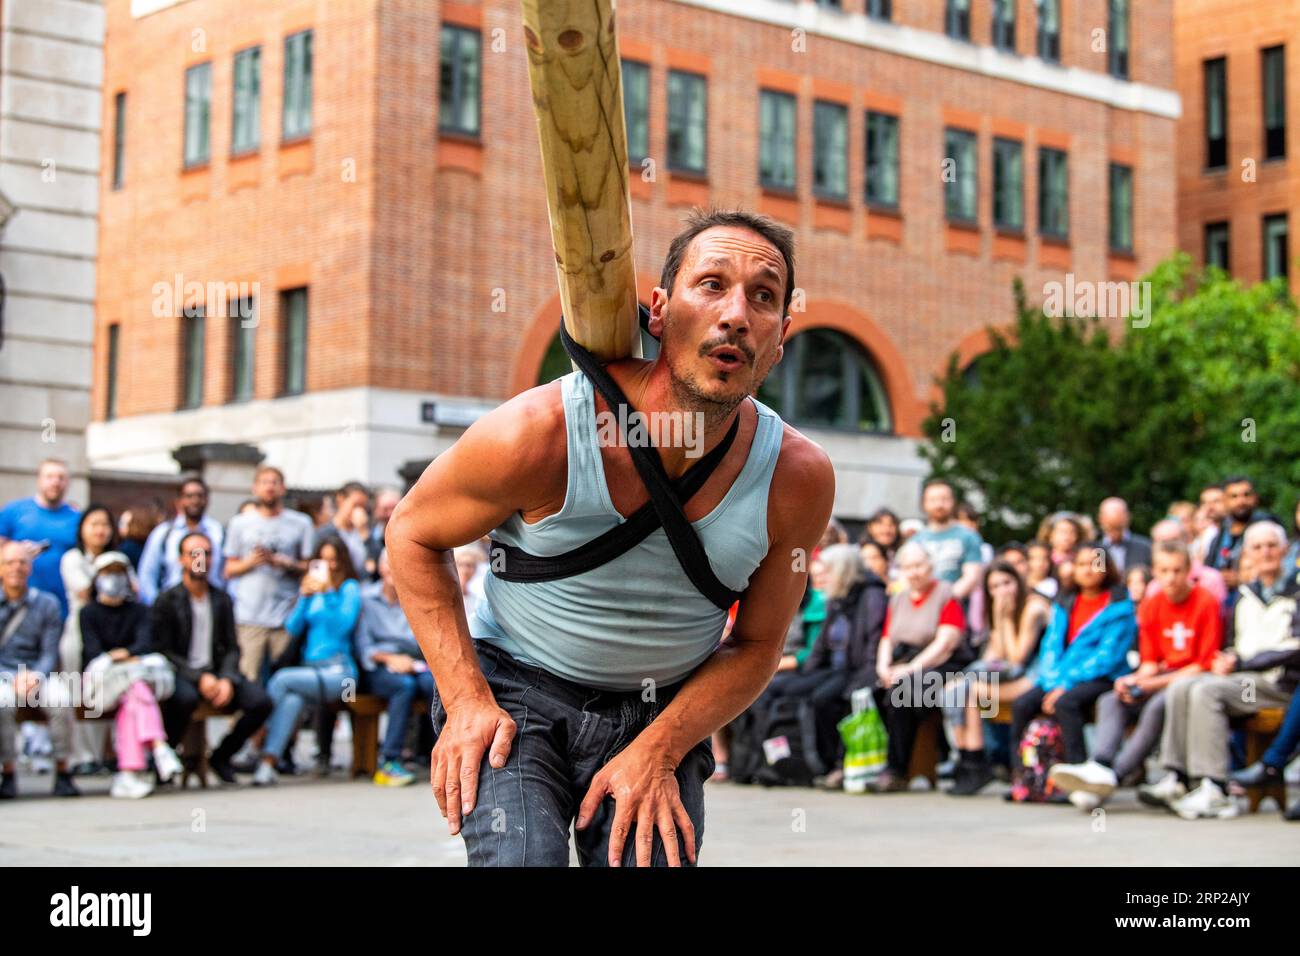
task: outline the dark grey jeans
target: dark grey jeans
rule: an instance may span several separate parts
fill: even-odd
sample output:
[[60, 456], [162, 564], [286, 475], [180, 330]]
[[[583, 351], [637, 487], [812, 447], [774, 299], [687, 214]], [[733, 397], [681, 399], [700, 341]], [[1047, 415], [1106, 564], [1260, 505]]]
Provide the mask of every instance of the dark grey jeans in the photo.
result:
[[[682, 684], [655, 688], [653, 701], [642, 700], [648, 691], [615, 692], [590, 689], [516, 660], [493, 645], [475, 641], [481, 667], [497, 702], [516, 722], [516, 733], [505, 767], [493, 769], [485, 756], [481, 765], [476, 806], [461, 824], [470, 866], [568, 866], [570, 857], [569, 832], [594, 775], [626, 746], [665, 708]], [[697, 855], [702, 844], [704, 828], [703, 787], [716, 768], [708, 737], [689, 751], [676, 770], [680, 797], [695, 830]], [[607, 795], [586, 830], [575, 831], [578, 859], [582, 866], [607, 866], [609, 833], [615, 810], [613, 797]], [[447, 714], [435, 689], [431, 712], [435, 736], [440, 733]], [[668, 861], [657, 829], [652, 848], [652, 866], [666, 866]], [[635, 866], [635, 824], [624, 847], [622, 866]], [[683, 865], [688, 865], [681, 835], [678, 850]]]

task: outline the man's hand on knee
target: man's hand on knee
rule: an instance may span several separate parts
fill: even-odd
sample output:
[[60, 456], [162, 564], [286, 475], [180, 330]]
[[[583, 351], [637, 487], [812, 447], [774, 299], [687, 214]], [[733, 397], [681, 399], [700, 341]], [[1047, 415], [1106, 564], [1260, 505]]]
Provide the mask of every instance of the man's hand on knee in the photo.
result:
[[505, 765], [516, 730], [515, 721], [491, 699], [463, 701], [447, 711], [447, 717], [433, 750], [431, 762], [431, 785], [440, 810], [447, 820], [451, 835], [459, 833], [463, 816], [472, 812], [476, 803], [479, 771], [484, 753], [488, 753], [491, 766], [498, 769]]
[[663, 843], [669, 866], [681, 866], [677, 832], [683, 836], [688, 862], [696, 863], [694, 827], [682, 802], [674, 767], [659, 753], [634, 742], [597, 772], [579, 810], [576, 828], [586, 829], [605, 795], [610, 794], [615, 798], [615, 815], [609, 833], [608, 862], [611, 867], [620, 866], [626, 841], [632, 825], [636, 824], [636, 860], [638, 868], [650, 866], [654, 834], [657, 827]]

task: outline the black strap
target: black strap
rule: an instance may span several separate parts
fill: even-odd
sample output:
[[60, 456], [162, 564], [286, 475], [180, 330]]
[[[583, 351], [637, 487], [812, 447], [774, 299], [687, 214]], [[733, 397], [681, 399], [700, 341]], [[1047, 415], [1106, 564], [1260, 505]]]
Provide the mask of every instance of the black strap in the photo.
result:
[[[553, 580], [589, 571], [629, 551], [662, 525], [679, 563], [695, 587], [720, 609], [727, 609], [741, 596], [725, 586], [714, 573], [698, 535], [685, 515], [683, 506], [702, 486], [728, 452], [738, 431], [738, 415], [719, 445], [676, 481], [669, 479], [657, 452], [638, 443], [626, 442], [634, 464], [651, 499], [624, 522], [578, 548], [554, 557], [539, 557], [493, 539], [490, 548], [492, 572], [503, 580], [525, 582]], [[571, 360], [592, 382], [611, 410], [616, 413], [625, 440], [625, 425], [635, 411], [620, 388], [591, 352], [571, 339], [561, 320], [561, 340]]]

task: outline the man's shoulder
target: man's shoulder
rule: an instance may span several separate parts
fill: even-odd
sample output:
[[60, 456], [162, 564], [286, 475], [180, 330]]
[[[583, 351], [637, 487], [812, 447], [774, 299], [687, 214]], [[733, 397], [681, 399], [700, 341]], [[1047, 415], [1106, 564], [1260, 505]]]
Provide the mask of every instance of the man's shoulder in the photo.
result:
[[774, 482], [780, 478], [814, 490], [820, 487], [829, 487], [833, 493], [835, 475], [829, 456], [823, 448], [788, 423], [782, 421], [782, 440], [773, 478]]
[[28, 601], [30, 607], [38, 613], [45, 614], [51, 613], [61, 616], [61, 609], [57, 598], [52, 594], [44, 590], [34, 587], [29, 587]]

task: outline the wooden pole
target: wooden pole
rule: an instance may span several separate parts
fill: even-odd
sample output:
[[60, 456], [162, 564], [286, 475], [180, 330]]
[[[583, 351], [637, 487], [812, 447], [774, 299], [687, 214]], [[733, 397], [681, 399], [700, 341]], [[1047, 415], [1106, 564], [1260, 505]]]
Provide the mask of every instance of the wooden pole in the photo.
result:
[[620, 61], [612, 0], [521, 0], [531, 89], [538, 129], [562, 309], [569, 334], [603, 361], [641, 355], [637, 297], [633, 258], [626, 132], [622, 96]]

